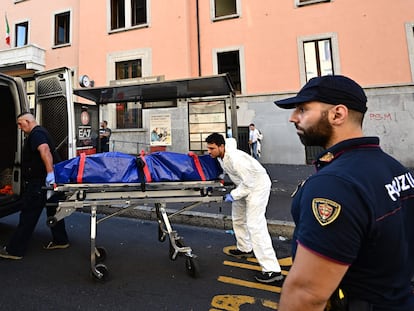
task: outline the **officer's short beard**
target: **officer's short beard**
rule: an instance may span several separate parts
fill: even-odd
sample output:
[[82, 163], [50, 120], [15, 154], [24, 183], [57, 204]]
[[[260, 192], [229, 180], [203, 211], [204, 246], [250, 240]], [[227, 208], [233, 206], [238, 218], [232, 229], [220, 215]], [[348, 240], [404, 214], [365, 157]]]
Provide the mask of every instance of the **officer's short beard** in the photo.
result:
[[332, 136], [333, 129], [328, 119], [328, 112], [324, 110], [321, 114], [320, 120], [315, 125], [310, 127], [306, 129], [298, 128], [304, 132], [298, 134], [301, 141], [303, 145], [308, 146], [319, 146], [325, 148], [328, 144]]

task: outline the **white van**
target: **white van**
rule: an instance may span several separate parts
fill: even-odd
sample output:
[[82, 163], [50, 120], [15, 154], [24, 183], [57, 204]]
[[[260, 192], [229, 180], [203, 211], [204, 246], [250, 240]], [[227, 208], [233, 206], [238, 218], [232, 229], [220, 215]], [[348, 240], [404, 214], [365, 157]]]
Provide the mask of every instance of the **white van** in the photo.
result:
[[[24, 82], [21, 78], [8, 76], [0, 73], [0, 141], [2, 145], [0, 153], [0, 218], [20, 210], [20, 198], [23, 188], [21, 173], [22, 149], [24, 141], [24, 133], [17, 128], [16, 117], [21, 113], [30, 110]], [[63, 160], [76, 156], [76, 143], [74, 119], [74, 107], [72, 97], [72, 81], [70, 68], [60, 68], [55, 70], [47, 71], [35, 75], [35, 108], [33, 112], [38, 122], [48, 130], [54, 139], [57, 150]]]

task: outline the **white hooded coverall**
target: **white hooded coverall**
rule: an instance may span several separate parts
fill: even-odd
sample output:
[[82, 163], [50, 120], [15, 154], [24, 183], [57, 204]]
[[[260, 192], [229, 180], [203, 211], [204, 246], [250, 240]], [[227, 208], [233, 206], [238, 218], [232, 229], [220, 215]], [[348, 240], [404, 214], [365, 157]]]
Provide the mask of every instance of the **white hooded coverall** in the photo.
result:
[[234, 199], [232, 206], [232, 218], [233, 228], [237, 242], [237, 248], [244, 252], [248, 252], [253, 251], [261, 267], [263, 272], [280, 272], [281, 269], [272, 245], [272, 241], [268, 229], [265, 214], [270, 194], [271, 186], [271, 181], [264, 167], [255, 159], [243, 151], [237, 149], [237, 141], [233, 138], [227, 138], [225, 146], [225, 154], [223, 159], [219, 158], [218, 159], [224, 171], [236, 186], [230, 193]]

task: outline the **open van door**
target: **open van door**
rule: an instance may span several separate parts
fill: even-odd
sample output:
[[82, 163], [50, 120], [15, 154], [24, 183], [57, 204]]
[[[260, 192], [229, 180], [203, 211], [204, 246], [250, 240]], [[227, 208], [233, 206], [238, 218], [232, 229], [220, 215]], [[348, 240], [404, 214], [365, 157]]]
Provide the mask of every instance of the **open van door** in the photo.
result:
[[[21, 174], [22, 150], [24, 142], [24, 133], [17, 128], [16, 119], [19, 114], [30, 110], [24, 82], [21, 78], [8, 76], [0, 73], [0, 140], [3, 144], [3, 148], [0, 154], [0, 218], [18, 211], [21, 207], [21, 193], [23, 189]], [[70, 159], [76, 155], [76, 140], [74, 120], [75, 115], [72, 94], [72, 71], [66, 67], [53, 70], [42, 72], [35, 75], [36, 88], [35, 93], [36, 104], [33, 112], [39, 124], [43, 126], [49, 131], [55, 142], [57, 150], [62, 160]]]
[[25, 89], [24, 82], [21, 78], [8, 76], [0, 73], [0, 140], [3, 147], [0, 153], [0, 218], [12, 213], [17, 212], [20, 208], [20, 204], [19, 200], [22, 189], [21, 171], [22, 149], [24, 139], [24, 135], [22, 131], [18, 129], [16, 122], [17, 116], [21, 113], [29, 110], [28, 100]]
[[35, 100], [36, 104], [34, 113], [39, 124], [46, 128], [49, 132], [54, 140], [58, 154], [59, 153], [61, 160], [66, 160], [76, 156], [75, 114], [74, 111], [72, 79], [72, 72], [69, 68], [64, 67], [37, 73], [35, 76]]

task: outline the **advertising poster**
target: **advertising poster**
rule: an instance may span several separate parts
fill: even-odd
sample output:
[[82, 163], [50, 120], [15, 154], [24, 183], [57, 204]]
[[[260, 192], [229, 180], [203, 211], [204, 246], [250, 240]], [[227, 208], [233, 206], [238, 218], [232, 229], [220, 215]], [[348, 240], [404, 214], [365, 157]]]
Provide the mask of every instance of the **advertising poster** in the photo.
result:
[[150, 146], [164, 146], [171, 145], [171, 114], [160, 114], [158, 115], [151, 115], [150, 120]]
[[77, 104], [75, 104], [75, 118], [77, 150], [77, 156], [81, 153], [90, 154], [94, 154], [97, 152], [98, 136], [98, 112], [96, 107], [89, 107]]

